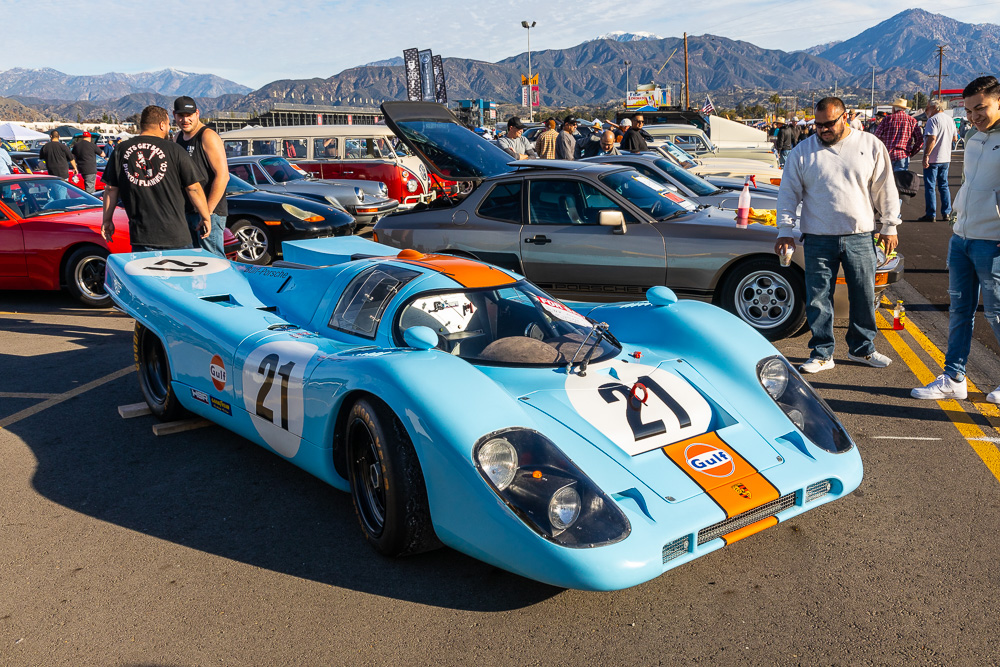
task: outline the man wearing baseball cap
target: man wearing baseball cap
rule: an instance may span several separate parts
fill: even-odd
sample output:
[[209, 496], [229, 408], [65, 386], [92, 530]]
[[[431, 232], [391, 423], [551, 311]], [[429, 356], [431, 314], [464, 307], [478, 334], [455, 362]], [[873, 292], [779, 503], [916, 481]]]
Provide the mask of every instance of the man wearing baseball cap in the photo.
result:
[[201, 174], [199, 181], [204, 191], [211, 217], [211, 232], [207, 238], [200, 235], [201, 218], [189, 200], [186, 204], [185, 212], [191, 230], [192, 242], [224, 258], [223, 233], [228, 212], [225, 192], [229, 177], [227, 162], [223, 143], [218, 133], [203, 124], [194, 99], [188, 96], [180, 96], [174, 102], [174, 120], [180, 131], [176, 137], [176, 142], [187, 151]]
[[80, 139], [75, 142], [71, 150], [73, 156], [74, 156], [78, 171], [83, 179], [86, 192], [93, 194], [95, 191], [97, 168], [96, 157], [99, 152], [103, 157], [103, 152], [94, 145], [91, 140], [91, 134], [85, 131]]
[[531, 143], [523, 137], [525, 127], [518, 116], [512, 116], [507, 123], [507, 132], [497, 139], [498, 146], [508, 152], [515, 158], [519, 160], [537, 157], [535, 150]]

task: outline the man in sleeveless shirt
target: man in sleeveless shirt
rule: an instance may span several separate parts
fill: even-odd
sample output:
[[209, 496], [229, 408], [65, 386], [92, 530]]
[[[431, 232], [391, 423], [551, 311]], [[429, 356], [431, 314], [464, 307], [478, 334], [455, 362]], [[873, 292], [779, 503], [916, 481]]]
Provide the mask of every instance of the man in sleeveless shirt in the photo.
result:
[[204, 190], [211, 216], [211, 234], [203, 239], [198, 232], [201, 223], [200, 216], [189, 204], [186, 214], [191, 231], [193, 243], [224, 258], [223, 230], [226, 224], [227, 204], [225, 193], [229, 178], [228, 166], [223, 143], [220, 136], [201, 122], [195, 100], [187, 96], [181, 96], [174, 101], [174, 121], [180, 130], [175, 141], [186, 150], [201, 172], [200, 182]]

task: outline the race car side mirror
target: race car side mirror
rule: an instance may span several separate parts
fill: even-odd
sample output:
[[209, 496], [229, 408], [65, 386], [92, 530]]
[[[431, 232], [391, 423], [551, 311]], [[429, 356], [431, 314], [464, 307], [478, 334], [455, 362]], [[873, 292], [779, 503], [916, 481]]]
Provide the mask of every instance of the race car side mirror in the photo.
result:
[[428, 350], [436, 347], [438, 343], [438, 335], [431, 328], [424, 326], [415, 326], [407, 329], [403, 332], [403, 338], [407, 345], [417, 349]]
[[663, 286], [655, 286], [646, 291], [646, 297], [648, 302], [655, 306], [669, 306], [677, 302], [678, 299], [675, 293], [670, 288]]

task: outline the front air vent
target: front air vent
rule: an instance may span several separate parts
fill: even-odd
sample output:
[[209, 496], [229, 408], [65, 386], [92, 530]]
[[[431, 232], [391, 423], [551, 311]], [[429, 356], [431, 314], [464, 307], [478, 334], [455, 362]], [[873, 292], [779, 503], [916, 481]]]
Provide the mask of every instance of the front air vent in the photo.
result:
[[705, 528], [698, 532], [698, 546], [772, 516], [795, 505], [795, 493], [790, 493], [766, 504]]

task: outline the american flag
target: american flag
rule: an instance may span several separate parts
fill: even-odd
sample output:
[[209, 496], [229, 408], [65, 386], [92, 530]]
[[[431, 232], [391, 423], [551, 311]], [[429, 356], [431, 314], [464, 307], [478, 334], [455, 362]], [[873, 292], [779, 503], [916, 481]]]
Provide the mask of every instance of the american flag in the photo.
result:
[[701, 113], [706, 114], [711, 114], [715, 113], [715, 108], [711, 101], [709, 96], [706, 96], [706, 100], [705, 103], [701, 109]]

